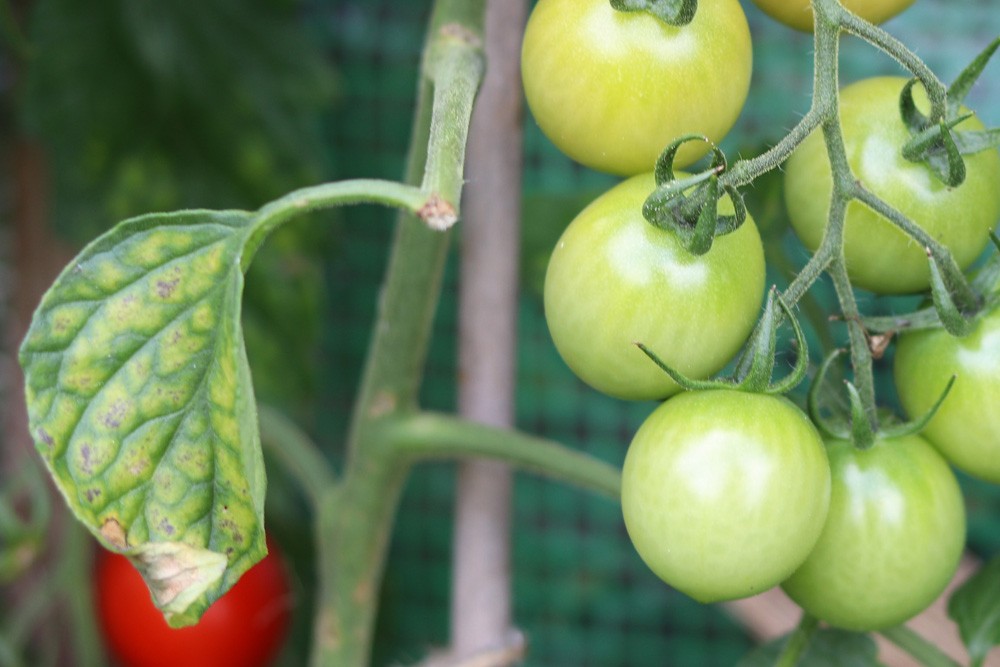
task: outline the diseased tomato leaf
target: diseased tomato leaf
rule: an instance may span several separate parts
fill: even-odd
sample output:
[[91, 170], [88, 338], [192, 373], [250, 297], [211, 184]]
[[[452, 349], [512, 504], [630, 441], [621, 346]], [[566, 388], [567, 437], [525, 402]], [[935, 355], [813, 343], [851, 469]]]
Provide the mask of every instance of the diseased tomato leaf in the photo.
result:
[[1000, 555], [985, 565], [953, 594], [948, 604], [948, 614], [958, 624], [961, 637], [967, 646], [973, 667], [981, 665], [989, 652], [1000, 643]]
[[125, 221], [85, 248], [66, 268], [41, 301], [21, 349], [30, 428], [38, 450], [74, 514], [105, 546], [128, 555], [143, 573], [155, 599], [171, 626], [190, 625], [266, 553], [263, 529], [264, 473], [252, 384], [241, 331], [242, 259], [254, 217], [244, 212], [190, 211], [143, 216]]
[[[869, 635], [830, 628], [819, 629], [813, 636], [807, 648], [797, 663], [798, 667], [879, 667], [876, 643]], [[771, 667], [775, 664], [790, 636], [786, 635], [754, 649], [738, 663], [738, 667]]]

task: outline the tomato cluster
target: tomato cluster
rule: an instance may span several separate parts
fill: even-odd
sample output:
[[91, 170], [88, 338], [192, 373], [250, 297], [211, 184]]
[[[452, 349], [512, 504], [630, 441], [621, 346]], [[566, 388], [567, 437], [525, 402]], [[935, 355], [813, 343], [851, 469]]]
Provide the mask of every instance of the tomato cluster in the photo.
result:
[[[644, 12], [615, 12], [607, 0], [540, 0], [529, 20], [523, 51], [524, 88], [530, 109], [544, 133], [571, 158], [599, 170], [629, 177], [591, 203], [569, 224], [552, 253], [544, 286], [545, 317], [555, 346], [568, 366], [589, 386], [619, 399], [663, 401], [635, 433], [623, 463], [622, 504], [625, 526], [640, 557], [665, 582], [704, 603], [746, 597], [780, 584], [804, 610], [834, 626], [863, 631], [889, 627], [916, 615], [943, 591], [958, 565], [965, 539], [964, 501], [951, 465], [1000, 484], [1000, 307], [984, 307], [970, 335], [959, 339], [939, 328], [903, 333], [895, 357], [895, 376], [903, 409], [916, 418], [934, 406], [952, 375], [960, 375], [952, 393], [922, 433], [875, 432], [873, 444], [833, 435], [788, 399], [744, 386], [712, 389], [690, 382], [685, 392], [660, 365], [698, 381], [724, 369], [748, 340], [761, 308], [765, 271], [761, 240], [752, 218], [716, 237], [707, 253], [691, 255], [674, 231], [647, 222], [642, 205], [657, 186], [652, 172], [659, 152], [680, 135], [696, 133], [716, 142], [728, 130], [745, 100], [751, 51], [742, 10], [735, 1], [702, 2], [692, 23], [674, 27]], [[859, 184], [907, 217], [966, 269], [982, 254], [1000, 214], [1000, 155], [993, 149], [965, 156], [966, 178], [958, 187], [942, 184], [927, 165], [902, 158], [901, 148], [912, 136], [899, 110], [904, 79], [881, 77], [857, 82], [841, 90], [839, 114], [848, 164]], [[843, 263], [853, 285], [880, 295], [926, 293], [932, 281], [926, 249], [870, 208], [852, 200], [844, 223]], [[818, 130], [798, 146], [787, 163], [784, 197], [793, 229], [807, 248], [815, 251], [824, 237], [834, 185], [824, 137]], [[809, 2], [756, 1], [765, 11], [801, 30], [813, 28]], [[879, 22], [903, 10], [912, 0], [843, 4], [866, 20]], [[691, 164], [705, 143], [689, 142], [676, 153], [677, 166]], [[954, 131], [983, 129], [971, 116], [954, 125]], [[726, 195], [718, 200], [718, 215], [731, 214], [733, 204]], [[929, 104], [917, 86], [915, 104], [925, 114]], [[655, 353], [658, 365], [636, 343]]]

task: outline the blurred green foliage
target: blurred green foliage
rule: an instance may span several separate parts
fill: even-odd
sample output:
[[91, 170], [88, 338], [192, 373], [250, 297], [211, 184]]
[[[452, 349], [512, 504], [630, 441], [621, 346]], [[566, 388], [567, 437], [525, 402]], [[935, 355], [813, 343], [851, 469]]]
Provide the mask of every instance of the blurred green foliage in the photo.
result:
[[[34, 6], [29, 25], [30, 58], [26, 62], [21, 93], [21, 126], [46, 149], [52, 178], [51, 223], [60, 235], [82, 245], [122, 219], [146, 212], [194, 208], [254, 208], [293, 189], [325, 180], [329, 156], [321, 122], [335, 97], [335, 73], [317, 42], [306, 35], [296, 0], [202, 0], [196, 3], [141, 0], [106, 0], [83, 7], [72, 0], [39, 0]], [[319, 259], [330, 238], [329, 229], [296, 224], [265, 246], [248, 277], [245, 306], [246, 336], [259, 394], [290, 406], [311, 392], [322, 289]]]

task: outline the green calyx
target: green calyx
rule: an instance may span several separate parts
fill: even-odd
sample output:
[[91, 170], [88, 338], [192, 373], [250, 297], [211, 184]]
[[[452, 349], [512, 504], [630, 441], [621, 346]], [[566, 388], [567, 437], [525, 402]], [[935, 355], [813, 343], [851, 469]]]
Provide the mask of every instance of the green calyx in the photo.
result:
[[908, 161], [925, 163], [940, 181], [951, 187], [956, 187], [965, 181], [966, 167], [962, 157], [1000, 146], [1000, 128], [977, 131], [958, 130], [957, 126], [974, 114], [963, 111], [961, 104], [1000, 44], [999, 36], [965, 68], [947, 90], [944, 117], [928, 117], [918, 109], [913, 97], [913, 88], [918, 79], [911, 79], [902, 90], [900, 97], [900, 111], [902, 119], [911, 132], [912, 138], [902, 149], [902, 154]]
[[[774, 288], [769, 293], [763, 314], [736, 364], [735, 372], [731, 377], [706, 380], [696, 380], [686, 376], [661, 360], [654, 352], [640, 342], [635, 343], [645, 354], [685, 390], [731, 389], [754, 393], [781, 394], [788, 392], [804, 379], [808, 363], [807, 343], [804, 334], [794, 314]], [[776, 382], [772, 382], [776, 355], [778, 327], [786, 316], [793, 327], [797, 352], [796, 364], [789, 375]]]
[[693, 20], [697, 10], [698, 0], [610, 0], [612, 6], [616, 11], [627, 12], [644, 11], [673, 26], [683, 26], [688, 24]]
[[[643, 216], [652, 224], [676, 234], [686, 249], [694, 255], [702, 255], [710, 250], [715, 237], [733, 232], [743, 224], [747, 217], [747, 209], [741, 193], [733, 185], [720, 185], [719, 176], [727, 170], [727, 163], [724, 153], [713, 143], [702, 135], [693, 134], [680, 137], [668, 145], [658, 159], [654, 173], [657, 188], [649, 196], [643, 206]], [[677, 178], [673, 169], [673, 165], [680, 146], [689, 141], [702, 141], [710, 144], [712, 158], [708, 169], [689, 177]], [[717, 203], [723, 195], [728, 195], [734, 207], [733, 215], [719, 215]]]
[[953, 336], [963, 337], [971, 333], [982, 314], [993, 310], [1000, 302], [1000, 237], [991, 231], [990, 239], [997, 251], [988, 260], [975, 274], [968, 284], [947, 278], [953, 274], [944, 269], [939, 259], [933, 253], [928, 253], [931, 279], [931, 304], [911, 313], [898, 315], [864, 318], [862, 322], [866, 331], [877, 334], [894, 334], [904, 330], [914, 330], [943, 328]]
[[896, 438], [920, 433], [931, 420], [945, 400], [953, 385], [955, 377], [951, 377], [937, 400], [926, 413], [911, 421], [882, 426], [872, 417], [855, 385], [848, 380], [844, 380], [849, 402], [848, 419], [830, 419], [822, 413], [822, 406], [831, 402], [825, 394], [828, 392], [826, 378], [833, 363], [845, 350], [837, 348], [824, 359], [819, 369], [808, 394], [808, 412], [812, 421], [825, 437], [851, 441], [858, 449], [868, 449], [880, 438]]

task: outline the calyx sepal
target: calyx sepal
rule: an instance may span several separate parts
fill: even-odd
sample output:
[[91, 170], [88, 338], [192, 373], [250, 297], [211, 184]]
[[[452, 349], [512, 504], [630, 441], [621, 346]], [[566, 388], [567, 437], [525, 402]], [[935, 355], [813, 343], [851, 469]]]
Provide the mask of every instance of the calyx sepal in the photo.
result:
[[[690, 378], [661, 360], [654, 352], [640, 342], [635, 343], [645, 354], [685, 390], [734, 389], [756, 393], [779, 394], [788, 392], [805, 377], [808, 361], [807, 344], [804, 333], [793, 313], [773, 287], [769, 293], [764, 312], [737, 363], [735, 371], [732, 377], [706, 380], [697, 380]], [[776, 382], [770, 381], [774, 370], [777, 342], [777, 331], [783, 317], [787, 317], [792, 325], [798, 352], [795, 366], [789, 375]]]
[[911, 132], [912, 137], [902, 149], [903, 156], [909, 161], [925, 163], [940, 181], [951, 187], [956, 187], [965, 181], [966, 171], [963, 157], [1000, 146], [1000, 127], [984, 130], [957, 130], [956, 126], [974, 114], [963, 112], [962, 103], [990, 59], [1000, 45], [1000, 36], [979, 54], [959, 75], [947, 90], [944, 117], [928, 117], [918, 109], [913, 98], [913, 87], [918, 79], [912, 79], [904, 86], [900, 96], [900, 111], [902, 119]]
[[[667, 146], [658, 159], [654, 172], [654, 176], [657, 187], [644, 202], [643, 215], [651, 224], [671, 231], [677, 235], [686, 249], [694, 255], [702, 255], [709, 251], [716, 236], [731, 233], [740, 227], [747, 218], [747, 209], [741, 193], [732, 185], [720, 185], [719, 177], [728, 167], [724, 153], [704, 135], [691, 134], [680, 137]], [[689, 141], [703, 141], [711, 146], [711, 162], [708, 169], [691, 176], [677, 178], [673, 166], [679, 146]], [[730, 215], [719, 215], [718, 202], [723, 195], [729, 195], [735, 211]]]
[[837, 422], [828, 418], [822, 414], [820, 404], [822, 400], [824, 382], [832, 364], [845, 350], [837, 348], [825, 358], [819, 369], [808, 394], [807, 409], [811, 420], [824, 436], [844, 440], [850, 440], [858, 449], [868, 449], [880, 438], [896, 438], [920, 433], [934, 416], [947, 397], [957, 376], [951, 377], [936, 401], [924, 414], [912, 420], [887, 426], [877, 425], [870, 418], [860, 394], [854, 384], [847, 380], [843, 380], [849, 400], [849, 421]]
[[697, 10], [698, 0], [610, 0], [612, 6], [616, 11], [629, 12], [644, 11], [673, 26], [681, 27], [688, 24], [693, 20]]

